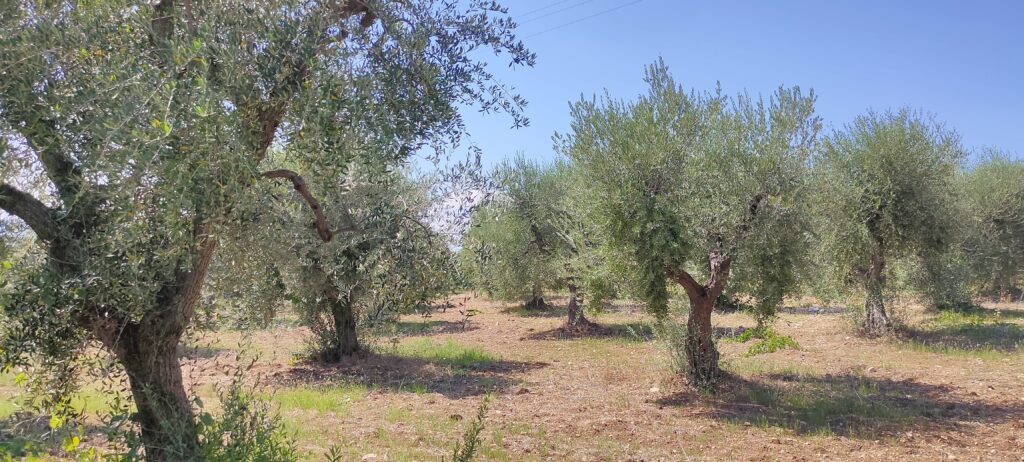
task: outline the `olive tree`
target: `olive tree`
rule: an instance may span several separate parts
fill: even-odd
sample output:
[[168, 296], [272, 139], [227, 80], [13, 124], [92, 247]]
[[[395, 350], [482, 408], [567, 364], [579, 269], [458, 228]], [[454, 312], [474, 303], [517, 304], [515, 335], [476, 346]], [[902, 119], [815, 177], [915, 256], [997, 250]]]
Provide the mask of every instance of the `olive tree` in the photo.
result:
[[[15, 277], [5, 281], [3, 365], [10, 367], [33, 359], [74, 358], [91, 339], [99, 342], [127, 372], [147, 457], [151, 460], [195, 460], [200, 449], [191, 402], [184, 388], [178, 357], [179, 338], [192, 323], [199, 296], [222, 231], [231, 227], [234, 204], [259, 191], [252, 185], [282, 177], [298, 187], [303, 174], [315, 183], [319, 167], [340, 168], [351, 161], [350, 153], [337, 148], [340, 137], [360, 136], [401, 160], [430, 143], [438, 148], [457, 141], [463, 130], [457, 105], [477, 103], [483, 111], [506, 110], [521, 124], [521, 99], [493, 81], [484, 64], [473, 57], [481, 47], [507, 53], [512, 63], [532, 64], [533, 56], [513, 37], [514, 24], [495, 2], [291, 0], [205, 2], [165, 0], [146, 2], [128, 0], [80, 3], [18, 0], [0, 4], [0, 130], [3, 140], [0, 209], [29, 225], [48, 258], [43, 264], [19, 268]], [[290, 146], [286, 154], [311, 170], [268, 174], [267, 155], [274, 144]], [[331, 229], [317, 230], [329, 240]]]
[[1012, 159], [1003, 153], [992, 151], [963, 175], [962, 185], [966, 207], [966, 234], [962, 250], [970, 268], [970, 283], [979, 294], [998, 297], [1020, 290], [1024, 271], [1024, 162]]
[[[303, 185], [304, 192], [288, 194], [291, 184], [269, 185], [263, 199], [243, 212], [245, 224], [224, 235], [224, 247], [212, 267], [213, 291], [236, 295], [236, 316], [244, 321], [272, 319], [277, 307], [290, 302], [299, 316], [300, 322], [311, 330], [314, 352], [318, 360], [334, 362], [360, 351], [359, 328], [392, 322], [401, 314], [429, 309], [427, 304], [439, 296], [445, 295], [454, 287], [451, 252], [445, 240], [428, 225], [431, 200], [425, 179], [414, 181], [398, 173], [371, 173], [357, 165], [351, 167], [343, 182], [320, 185]], [[324, 241], [309, 218], [309, 204], [302, 199], [303, 194], [315, 201], [313, 205], [331, 225], [332, 239]]]
[[719, 375], [718, 355], [712, 334], [712, 309], [737, 267], [748, 265], [755, 268], [744, 272], [751, 277], [760, 277], [788, 264], [785, 253], [794, 247], [781, 244], [792, 237], [786, 221], [800, 219], [800, 193], [820, 122], [813, 114], [814, 97], [795, 89], [780, 88], [768, 101], [743, 94], [730, 98], [719, 91], [708, 93], [686, 92], [675, 82], [661, 61], [646, 69], [647, 93], [632, 101], [620, 101], [608, 97], [579, 101], [572, 106], [571, 132], [559, 138], [564, 153], [571, 161], [587, 190], [592, 223], [606, 230], [611, 244], [634, 260], [648, 308], [661, 317], [666, 314], [668, 301], [667, 280], [678, 283], [685, 292], [690, 304], [685, 343], [686, 371], [695, 386], [711, 385]]
[[575, 328], [590, 324], [584, 314], [583, 298], [588, 272], [593, 266], [593, 258], [587, 258], [596, 246], [596, 240], [583, 225], [581, 215], [575, 211], [570, 182], [574, 180], [569, 165], [562, 163], [543, 165], [518, 157], [500, 166], [496, 174], [499, 189], [490, 203], [479, 210], [464, 241], [465, 258], [473, 268], [477, 286], [500, 298], [514, 300], [525, 300], [526, 307], [542, 307], [544, 291], [566, 290], [570, 293], [567, 307], [566, 328]]
[[948, 249], [955, 234], [955, 175], [964, 156], [955, 134], [921, 113], [904, 108], [896, 111], [870, 112], [861, 116], [826, 140], [820, 156], [815, 160], [818, 186], [816, 201], [819, 213], [819, 234], [822, 244], [821, 255], [831, 259], [841, 279], [859, 283], [865, 292], [863, 328], [870, 335], [881, 334], [893, 328], [884, 304], [888, 263], [904, 257], [932, 258]]

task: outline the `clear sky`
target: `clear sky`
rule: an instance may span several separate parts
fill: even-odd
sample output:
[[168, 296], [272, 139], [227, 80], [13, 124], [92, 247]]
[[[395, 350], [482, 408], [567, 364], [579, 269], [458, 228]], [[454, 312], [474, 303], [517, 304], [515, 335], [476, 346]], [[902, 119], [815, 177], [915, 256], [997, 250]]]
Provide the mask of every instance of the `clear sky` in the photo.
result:
[[520, 26], [520, 36], [538, 56], [536, 67], [510, 69], [497, 57], [492, 70], [529, 100], [530, 128], [510, 130], [511, 119], [498, 113], [482, 117], [473, 110], [464, 111], [472, 141], [483, 150], [485, 163], [491, 165], [518, 152], [537, 159], [554, 159], [550, 135], [569, 127], [568, 102], [608, 89], [615, 98], [631, 98], [643, 91], [643, 67], [662, 55], [677, 81], [688, 87], [711, 90], [718, 80], [726, 93], [769, 94], [781, 84], [812, 88], [818, 93], [817, 111], [825, 121], [826, 133], [846, 123], [867, 108], [883, 109], [907, 105], [928, 111], [960, 133], [966, 148], [997, 147], [1024, 158], [1024, 0], [983, 1], [781, 0], [679, 1], [671, 0], [503, 0]]

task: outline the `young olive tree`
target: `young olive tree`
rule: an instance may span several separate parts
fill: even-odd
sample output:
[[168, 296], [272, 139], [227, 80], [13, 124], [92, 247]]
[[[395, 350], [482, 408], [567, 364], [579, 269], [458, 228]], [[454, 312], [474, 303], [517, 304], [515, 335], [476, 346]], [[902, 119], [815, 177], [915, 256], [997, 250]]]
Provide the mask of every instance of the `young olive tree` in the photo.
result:
[[970, 267], [971, 285], [979, 294], [997, 298], [1020, 291], [1024, 276], [1024, 162], [1012, 159], [1000, 152], [989, 152], [982, 160], [963, 175], [962, 184], [967, 211], [967, 229], [962, 251]]
[[573, 105], [571, 132], [559, 141], [587, 189], [592, 222], [606, 230], [611, 243], [634, 259], [649, 309], [659, 316], [666, 315], [668, 298], [666, 279], [679, 283], [690, 301], [685, 347], [687, 372], [694, 386], [709, 386], [719, 377], [718, 354], [712, 336], [711, 316], [715, 301], [721, 295], [737, 266], [755, 266], [744, 273], [756, 279], [790, 263], [785, 253], [795, 249], [782, 243], [791, 238], [786, 221], [800, 219], [800, 193], [820, 122], [813, 112], [814, 96], [802, 94], [799, 89], [781, 88], [767, 101], [746, 96], [726, 97], [719, 92], [687, 94], [671, 77], [666, 66], [660, 61], [647, 69], [648, 93], [629, 103], [608, 98], [581, 101]]
[[[5, 367], [44, 358], [52, 364], [69, 365], [89, 340], [98, 340], [126, 371], [137, 410], [136, 416], [148, 460], [195, 460], [199, 453], [197, 429], [178, 361], [179, 338], [192, 323], [199, 296], [222, 231], [233, 227], [232, 209], [245, 198], [261, 192], [253, 185], [280, 176], [299, 186], [302, 176], [268, 172], [267, 154], [274, 143], [290, 146], [286, 156], [311, 169], [302, 173], [316, 183], [320, 167], [344, 168], [352, 155], [338, 148], [340, 138], [360, 134], [400, 161], [430, 142], [439, 147], [456, 141], [463, 130], [457, 105], [478, 103], [482, 110], [506, 110], [521, 124], [521, 99], [496, 83], [473, 52], [482, 47], [508, 53], [512, 63], [532, 64], [533, 57], [513, 35], [514, 24], [495, 2], [294, 0], [198, 2], [122, 0], [80, 3], [13, 0], [0, 5], [0, 130], [3, 140], [0, 209], [29, 225], [47, 256], [43, 264], [20, 268], [3, 290], [5, 336], [1, 355]], [[318, 229], [327, 241], [332, 230]]]
[[891, 329], [892, 324], [885, 310], [886, 267], [889, 262], [905, 257], [931, 258], [947, 250], [954, 234], [955, 177], [964, 155], [956, 135], [920, 113], [905, 108], [894, 112], [868, 112], [826, 140], [820, 157], [815, 160], [818, 185], [816, 203], [819, 219], [819, 235], [823, 244], [821, 254], [832, 259], [841, 280], [859, 282], [866, 294], [863, 328], [870, 335], [879, 335]]

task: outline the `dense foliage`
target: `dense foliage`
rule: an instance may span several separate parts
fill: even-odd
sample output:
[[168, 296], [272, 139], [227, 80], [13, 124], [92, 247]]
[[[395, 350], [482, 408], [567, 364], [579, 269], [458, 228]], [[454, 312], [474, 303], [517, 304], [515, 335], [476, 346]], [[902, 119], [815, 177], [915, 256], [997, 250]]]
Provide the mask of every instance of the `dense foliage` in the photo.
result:
[[[42, 361], [53, 369], [67, 369], [89, 339], [98, 340], [128, 372], [148, 459], [192, 460], [199, 454], [192, 405], [184, 388], [177, 356], [179, 340], [191, 324], [203, 283], [222, 232], [238, 225], [235, 207], [261, 191], [253, 184], [268, 181], [268, 152], [275, 143], [285, 146], [278, 161], [309, 170], [273, 177], [336, 185], [361, 151], [344, 147], [368, 145], [384, 155], [372, 161], [391, 165], [428, 146], [439, 148], [456, 142], [464, 129], [456, 105], [476, 104], [484, 111], [505, 110], [521, 125], [521, 99], [496, 82], [472, 53], [483, 47], [506, 53], [511, 63], [532, 64], [533, 56], [513, 37], [513, 24], [494, 2], [299, 1], [225, 2], [158, 1], [56, 2], [21, 0], [0, 5], [0, 129], [4, 141], [0, 208], [29, 225], [46, 254], [44, 263], [21, 269], [4, 287], [5, 325], [2, 354], [4, 367]], [[386, 172], [384, 165], [374, 165], [373, 172]], [[329, 228], [317, 232], [329, 240]]]
[[833, 261], [835, 278], [863, 287], [866, 297], [863, 325], [868, 333], [879, 334], [892, 328], [884, 303], [888, 263], [904, 258], [922, 259], [925, 268], [944, 257], [952, 244], [956, 227], [955, 175], [964, 155], [956, 135], [923, 115], [907, 109], [894, 112], [869, 112], [829, 138], [816, 162], [818, 187], [819, 234], [822, 246], [821, 254]]
[[800, 240], [801, 196], [806, 168], [820, 123], [813, 113], [814, 98], [794, 89], [780, 88], [768, 102], [742, 94], [731, 98], [718, 91], [707, 93], [686, 93], [671, 77], [666, 66], [659, 62], [647, 69], [648, 93], [629, 103], [608, 98], [580, 101], [572, 107], [572, 131], [561, 139], [563, 151], [586, 181], [590, 220], [609, 235], [611, 245], [625, 250], [636, 265], [649, 308], [660, 317], [666, 315], [668, 298], [667, 279], [680, 283], [690, 302], [687, 345], [688, 373], [696, 384], [710, 384], [718, 375], [718, 354], [711, 337], [711, 310], [733, 274], [732, 267], [752, 266], [757, 269], [742, 272], [758, 290], [752, 294], [776, 305], [792, 286], [791, 267], [801, 246], [788, 240]]

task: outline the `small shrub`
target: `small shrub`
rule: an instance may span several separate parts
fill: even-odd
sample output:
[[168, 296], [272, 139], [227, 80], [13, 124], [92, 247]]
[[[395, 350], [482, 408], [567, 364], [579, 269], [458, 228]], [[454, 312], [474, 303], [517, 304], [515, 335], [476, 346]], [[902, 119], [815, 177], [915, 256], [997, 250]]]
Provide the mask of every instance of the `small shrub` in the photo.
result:
[[[484, 428], [487, 411], [491, 397], [488, 393], [478, 409], [476, 417], [464, 434], [462, 441], [457, 441], [453, 449], [450, 462], [471, 462], [477, 450], [481, 443], [480, 435]], [[450, 459], [443, 459], [447, 461]]]

